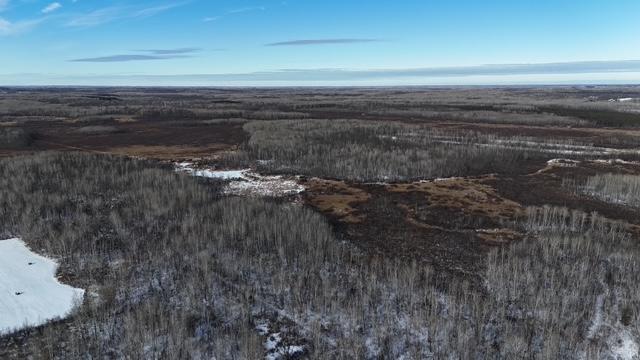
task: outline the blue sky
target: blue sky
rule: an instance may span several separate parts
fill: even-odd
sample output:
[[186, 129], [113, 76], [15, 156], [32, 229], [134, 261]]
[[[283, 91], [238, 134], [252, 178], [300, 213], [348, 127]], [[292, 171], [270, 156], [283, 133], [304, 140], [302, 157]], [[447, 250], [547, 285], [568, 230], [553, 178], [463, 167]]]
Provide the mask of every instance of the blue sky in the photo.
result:
[[495, 1], [373, 0], [369, 1], [321, 0], [189, 0], [179, 1], [148, 0], [136, 1], [91, 0], [0, 0], [0, 84], [9, 85], [380, 85], [587, 83], [640, 83], [640, 0], [545, 0]]

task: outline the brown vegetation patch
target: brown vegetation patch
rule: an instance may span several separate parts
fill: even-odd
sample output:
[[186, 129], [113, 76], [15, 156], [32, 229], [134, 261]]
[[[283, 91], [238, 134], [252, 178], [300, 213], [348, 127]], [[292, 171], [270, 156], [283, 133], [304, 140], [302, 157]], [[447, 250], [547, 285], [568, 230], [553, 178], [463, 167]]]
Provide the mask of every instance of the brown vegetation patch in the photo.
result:
[[410, 192], [425, 194], [431, 207], [438, 207], [452, 209], [457, 209], [465, 213], [474, 215], [483, 216], [498, 220], [503, 220], [512, 219], [523, 211], [521, 206], [516, 202], [500, 197], [493, 188], [474, 179], [451, 178], [447, 179], [404, 184], [393, 184], [387, 185], [388, 191], [393, 192], [405, 193]]
[[229, 149], [229, 146], [224, 144], [213, 144], [210, 146], [195, 147], [191, 146], [161, 146], [139, 145], [135, 145], [123, 147], [119, 147], [108, 149], [109, 153], [162, 160], [171, 160], [175, 161], [190, 160], [194, 158], [215, 158], [215, 154], [216, 154]]
[[482, 269], [484, 256], [493, 247], [517, 240], [523, 237], [517, 232], [506, 228], [504, 224], [513, 220], [524, 211], [519, 204], [501, 197], [489, 186], [482, 183], [480, 179], [450, 179], [439, 181], [389, 184], [351, 184], [341, 181], [317, 179], [313, 178], [304, 184], [307, 189], [304, 199], [307, 203], [332, 219], [338, 231], [355, 244], [367, 251], [376, 254], [424, 261], [442, 270], [451, 272], [467, 277], [472, 277]]
[[322, 212], [336, 218], [345, 223], [357, 223], [364, 220], [365, 215], [353, 208], [353, 204], [366, 201], [371, 197], [368, 193], [361, 189], [350, 185], [343, 181], [329, 180], [315, 178], [303, 183], [307, 190], [305, 194], [308, 203]]
[[483, 229], [477, 230], [477, 234], [479, 238], [488, 243], [492, 243], [498, 245], [510, 243], [519, 240], [523, 239], [523, 234], [514, 230], [506, 228], [498, 228], [494, 229]]

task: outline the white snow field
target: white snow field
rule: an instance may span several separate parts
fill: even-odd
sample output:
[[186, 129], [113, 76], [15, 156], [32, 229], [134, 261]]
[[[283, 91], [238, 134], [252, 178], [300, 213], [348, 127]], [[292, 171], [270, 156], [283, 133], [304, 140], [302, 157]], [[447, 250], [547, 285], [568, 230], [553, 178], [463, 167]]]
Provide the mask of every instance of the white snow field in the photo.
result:
[[71, 312], [76, 304], [81, 301], [84, 295], [84, 290], [61, 284], [56, 277], [56, 272], [58, 265], [55, 261], [39, 255], [31, 251], [22, 240], [15, 238], [6, 240], [0, 240], [0, 336], [31, 326], [37, 326], [46, 323], [47, 321], [65, 317]]

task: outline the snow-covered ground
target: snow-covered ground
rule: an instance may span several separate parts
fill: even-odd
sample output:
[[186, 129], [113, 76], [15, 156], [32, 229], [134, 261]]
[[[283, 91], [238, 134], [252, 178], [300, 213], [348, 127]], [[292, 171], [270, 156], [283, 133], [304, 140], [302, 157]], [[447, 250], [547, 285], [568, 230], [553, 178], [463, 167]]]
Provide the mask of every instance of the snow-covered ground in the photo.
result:
[[229, 195], [278, 197], [297, 194], [302, 192], [306, 189], [294, 180], [286, 179], [281, 176], [263, 176], [253, 172], [249, 169], [239, 170], [229, 170], [225, 171], [206, 169], [195, 169], [191, 163], [178, 163], [175, 170], [189, 173], [194, 176], [230, 181], [222, 191]]
[[[552, 159], [546, 162], [548, 166], [565, 167], [575, 167], [582, 162], [581, 161], [570, 159], [561, 158]], [[627, 161], [620, 159], [596, 159], [587, 161], [591, 163], [613, 165], [636, 165], [636, 166], [640, 165], [640, 162]]]
[[566, 167], [576, 167], [580, 162], [575, 160], [558, 158], [556, 159], [552, 159], [548, 161], [547, 160], [547, 165], [551, 166]]
[[627, 161], [620, 159], [595, 159], [597, 160], [592, 160], [592, 162], [599, 163], [601, 163], [613, 165], [617, 164], [624, 165], [640, 165], [640, 162], [631, 161]]
[[479, 147], [495, 148], [509, 150], [514, 150], [531, 151], [550, 154], [567, 155], [603, 156], [628, 155], [640, 155], [640, 149], [634, 148], [629, 149], [625, 148], [616, 148], [602, 147], [590, 145], [565, 143], [558, 143], [551, 141], [527, 139], [502, 139], [496, 138], [481, 142], [469, 142], [450, 136], [435, 136], [431, 138], [437, 143], [453, 145], [473, 145]]
[[269, 324], [266, 322], [261, 322], [256, 325], [255, 329], [261, 336], [265, 337], [264, 346], [266, 353], [265, 360], [274, 360], [287, 359], [304, 354], [308, 349], [303, 345], [287, 345], [283, 340], [280, 332], [271, 332]]
[[186, 162], [178, 163], [176, 165], [177, 170], [180, 171], [186, 172], [194, 176], [201, 177], [224, 180], [242, 179], [245, 173], [249, 171], [248, 169], [242, 170], [235, 170], [225, 171], [206, 169], [200, 169], [194, 168], [192, 163]]
[[640, 355], [639, 347], [632, 336], [628, 332], [619, 332], [617, 337], [612, 338], [610, 342], [610, 346], [615, 359], [626, 360], [631, 360], [638, 359]]
[[30, 250], [22, 240], [15, 238], [0, 241], [0, 334], [6, 334], [30, 326], [39, 326], [50, 320], [66, 317], [73, 309], [75, 305], [81, 302], [84, 295], [84, 290], [61, 284], [56, 278], [57, 262], [34, 253]]

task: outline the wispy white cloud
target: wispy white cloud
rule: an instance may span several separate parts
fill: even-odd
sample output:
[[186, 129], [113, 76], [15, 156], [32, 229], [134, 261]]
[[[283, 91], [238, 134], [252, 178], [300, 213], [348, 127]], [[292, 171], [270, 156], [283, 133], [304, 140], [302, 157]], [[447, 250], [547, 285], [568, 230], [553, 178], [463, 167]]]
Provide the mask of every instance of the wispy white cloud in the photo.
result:
[[251, 7], [246, 7], [234, 9], [227, 12], [227, 14], [235, 14], [248, 12], [255, 11], [263, 11], [267, 8], [263, 6], [253, 6]]
[[[229, 15], [238, 14], [255, 11], [262, 11], [266, 10], [266, 6], [252, 6], [250, 7], [245, 7], [233, 9], [226, 12], [225, 15]], [[224, 15], [220, 15], [216, 16], [211, 16], [203, 18], [203, 22], [210, 22], [218, 20], [224, 17]]]
[[8, 30], [12, 28], [12, 24], [6, 20], [1, 18], [0, 19], [0, 34], [10, 31]]
[[182, 58], [186, 58], [191, 57], [186, 55], [146, 55], [124, 54], [119, 55], [114, 55], [101, 57], [89, 58], [84, 58], [69, 60], [72, 62], [86, 62], [101, 63], [122, 62], [139, 61], [162, 60], [175, 59]]
[[75, 17], [70, 20], [67, 24], [67, 26], [74, 27], [86, 27], [99, 25], [110, 22], [122, 17], [123, 12], [123, 8], [119, 7], [108, 7], [89, 12]]
[[280, 42], [272, 43], [264, 45], [267, 46], [303, 46], [316, 45], [339, 44], [351, 44], [362, 43], [379, 42], [384, 41], [379, 39], [352, 38], [351, 38], [336, 38], [332, 39], [312, 39], [296, 40]]
[[41, 12], [45, 14], [53, 12], [63, 7], [62, 6], [59, 2], [53, 2], [42, 9]]
[[167, 11], [187, 4], [189, 2], [176, 2], [178, 3], [166, 4], [142, 8], [130, 6], [117, 6], [107, 7], [79, 15], [72, 18], [66, 25], [70, 27], [88, 27], [100, 25], [123, 19], [142, 18], [151, 17]]
[[3, 18], [0, 18], [0, 36], [7, 36], [16, 35], [27, 32], [35, 27], [44, 20], [43, 19], [29, 20], [14, 22], [9, 21]]
[[157, 6], [140, 9], [134, 12], [131, 17], [147, 17], [154, 16], [165, 11], [182, 6], [186, 4], [184, 1], [180, 3], [166, 4]]

